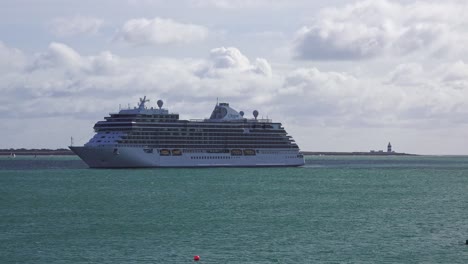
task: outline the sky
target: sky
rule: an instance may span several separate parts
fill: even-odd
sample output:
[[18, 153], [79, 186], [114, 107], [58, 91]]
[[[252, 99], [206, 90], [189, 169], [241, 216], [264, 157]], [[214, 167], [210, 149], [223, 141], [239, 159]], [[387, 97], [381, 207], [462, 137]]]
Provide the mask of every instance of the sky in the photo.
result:
[[171, 0], [87, 0], [77, 1], [55, 0], [1, 0], [0, 16], [0, 148], [66, 148], [73, 136], [75, 145], [84, 144], [93, 136], [93, 124], [121, 107], [135, 106], [140, 97], [147, 96], [151, 107], [161, 98], [164, 102], [164, 107], [180, 115], [181, 119], [208, 118], [218, 99], [251, 117], [253, 110], [259, 110], [259, 116], [281, 122], [303, 151], [364, 151], [385, 149], [390, 141], [395, 151], [420, 154], [468, 154], [468, 15], [468, 2], [459, 0], [436, 1], [390, 0], [288, 0]]

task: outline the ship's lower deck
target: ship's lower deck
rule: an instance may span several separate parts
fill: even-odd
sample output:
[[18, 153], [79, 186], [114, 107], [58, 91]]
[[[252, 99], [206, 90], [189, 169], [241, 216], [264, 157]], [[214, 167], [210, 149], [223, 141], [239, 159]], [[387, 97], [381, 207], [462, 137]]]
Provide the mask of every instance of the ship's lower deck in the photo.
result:
[[141, 147], [126, 147], [104, 146], [85, 146], [81, 147], [70, 147], [70, 149], [82, 159], [90, 168], [140, 168], [163, 167], [271, 167], [276, 166], [281, 167], [296, 166], [300, 166], [304, 165], [304, 157], [296, 150], [268, 149], [224, 151], [202, 150], [180, 150], [158, 149], [152, 149]]

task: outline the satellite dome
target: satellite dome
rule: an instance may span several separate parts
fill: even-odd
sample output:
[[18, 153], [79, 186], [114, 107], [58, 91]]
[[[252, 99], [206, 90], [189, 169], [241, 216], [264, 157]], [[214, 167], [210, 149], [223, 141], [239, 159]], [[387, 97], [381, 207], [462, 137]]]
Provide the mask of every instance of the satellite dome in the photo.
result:
[[255, 119], [257, 119], [259, 112], [256, 110], [253, 111], [253, 117], [254, 115]]
[[163, 105], [163, 101], [162, 100], [158, 100], [157, 103], [158, 107], [161, 109]]
[[240, 116], [244, 117], [242, 116], [244, 116], [244, 112], [242, 111], [239, 112]]

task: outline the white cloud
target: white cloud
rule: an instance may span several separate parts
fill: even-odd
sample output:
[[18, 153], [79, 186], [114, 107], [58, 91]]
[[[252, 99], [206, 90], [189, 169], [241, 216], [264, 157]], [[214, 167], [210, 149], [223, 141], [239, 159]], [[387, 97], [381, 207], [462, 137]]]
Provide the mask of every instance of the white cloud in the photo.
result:
[[[440, 147], [466, 153], [468, 141], [464, 140], [468, 125], [468, 50], [465, 46], [468, 41], [468, 2], [460, 0], [435, 1], [397, 0], [270, 1], [156, 0], [128, 0], [123, 2], [103, 1], [98, 8], [90, 1], [71, 9], [52, 1], [24, 4], [17, 1], [3, 8], [0, 49], [0, 109], [3, 128], [17, 124], [7, 134], [12, 146], [22, 146], [25, 137], [31, 140], [27, 144], [57, 145], [55, 136], [65, 135], [67, 144], [70, 133], [64, 123], [88, 122], [84, 130], [92, 134], [91, 126], [108, 112], [117, 110], [119, 105], [135, 104], [142, 95], [150, 96], [153, 107], [156, 99], [162, 98], [169, 110], [180, 112], [182, 118], [200, 118], [208, 115], [217, 97], [250, 116], [253, 109], [282, 122], [303, 149], [314, 149], [321, 143], [324, 149], [344, 150], [343, 144], [352, 144], [365, 150], [378, 147], [369, 145], [368, 135], [376, 141], [388, 141], [386, 134], [390, 130], [407, 144], [413, 144], [415, 152], [428, 146], [427, 141], [440, 142]], [[294, 50], [299, 61], [291, 61], [291, 40], [295, 35]], [[33, 126], [42, 125], [41, 136], [36, 135]], [[113, 38], [131, 45], [118, 45], [109, 41]], [[47, 136], [48, 127], [55, 131], [54, 138]], [[54, 33], [58, 40], [51, 39], [44, 30]], [[46, 10], [48, 14], [30, 11], [38, 8]], [[98, 37], [85, 38], [91, 33]], [[407, 139], [409, 133], [415, 143]], [[30, 120], [33, 125], [24, 127]]]
[[450, 65], [444, 65], [440, 67], [442, 68], [441, 78], [441, 82], [455, 89], [461, 89], [468, 90], [468, 65], [463, 61], [458, 61]]
[[202, 7], [212, 7], [224, 9], [243, 8], [255, 6], [258, 6], [259, 3], [255, 3], [260, 1], [258, 1], [238, 0], [240, 1], [219, 0], [191, 0], [192, 5]]
[[179, 23], [170, 19], [156, 18], [152, 19], [140, 18], [138, 19], [132, 19], [127, 21], [120, 30], [116, 38], [132, 44], [141, 45], [154, 45], [176, 43], [188, 43], [202, 41], [207, 37], [209, 30], [203, 26], [192, 24]]
[[317, 118], [331, 120], [337, 118], [342, 121], [332, 120], [335, 122], [344, 124], [346, 116], [358, 114], [362, 111], [361, 101], [367, 100], [367, 87], [355, 77], [347, 73], [333, 72], [325, 72], [321, 71], [316, 68], [299, 68], [287, 74], [284, 79], [283, 85], [277, 90], [275, 98], [287, 109], [286, 112], [295, 112], [295, 117], [305, 120], [313, 120]]
[[305, 26], [298, 31], [294, 43], [294, 49], [297, 58], [304, 59], [339, 60], [371, 58], [388, 54], [393, 55], [405, 55], [419, 52], [423, 52], [426, 56], [443, 55], [447, 53], [459, 54], [463, 49], [460, 43], [466, 42], [468, 20], [463, 12], [468, 7], [467, 3], [458, 1], [438, 2], [417, 2], [406, 4], [385, 0], [365, 0], [337, 8], [329, 8], [322, 10], [309, 27]]
[[255, 65], [253, 68], [253, 71], [257, 73], [262, 74], [266, 76], [271, 76], [272, 74], [272, 69], [270, 65], [266, 59], [262, 58], [256, 58]]
[[98, 33], [100, 29], [103, 24], [103, 20], [101, 19], [90, 17], [82, 16], [78, 16], [68, 17], [63, 17], [57, 18], [53, 20], [49, 23], [49, 28], [51, 32], [57, 36], [62, 37], [66, 37], [78, 35], [90, 34], [94, 34]]
[[[120, 97], [124, 104], [130, 98], [145, 94], [154, 98], [165, 98], [174, 102], [208, 102], [217, 97], [226, 98], [233, 102], [262, 107], [268, 112], [292, 114], [300, 121], [325, 123], [329, 126], [381, 126], [390, 124], [394, 126], [411, 126], [430, 125], [433, 120], [443, 117], [447, 124], [466, 123], [462, 116], [468, 116], [468, 103], [464, 102], [468, 95], [468, 66], [462, 61], [425, 69], [418, 62], [399, 65], [385, 77], [373, 79], [344, 72], [324, 71], [314, 68], [301, 68], [290, 71], [273, 73], [270, 64], [264, 59], [256, 59], [253, 63], [235, 47], [213, 49], [207, 59], [177, 59], [150, 57], [146, 58], [122, 58], [107, 51], [91, 56], [84, 56], [65, 44], [52, 42], [47, 50], [32, 57], [26, 71], [18, 69], [0, 78], [3, 97], [0, 105], [8, 109], [22, 97], [30, 98], [27, 105], [17, 108], [14, 115], [81, 115], [102, 111], [99, 99], [109, 107]], [[77, 104], [65, 111], [60, 105], [68, 104], [71, 99]], [[89, 107], [89, 100], [97, 102]]]
[[388, 83], [397, 85], [402, 86], [412, 86], [419, 85], [425, 81], [424, 70], [420, 64], [416, 63], [405, 63], [397, 66], [394, 70], [390, 72], [388, 79]]
[[[402, 87], [406, 87], [406, 89], [423, 89], [420, 94], [430, 94], [437, 90], [444, 92], [455, 92], [458, 90], [468, 93], [468, 64], [461, 60], [447, 63], [442, 63], [434, 67], [425, 66], [425, 67], [418, 63], [405, 63], [396, 66], [394, 70], [389, 73], [387, 77], [386, 85], [390, 85]], [[460, 100], [464, 100], [464, 98], [454, 97], [453, 102]], [[451, 105], [453, 103], [447, 102]]]
[[58, 67], [63, 68], [74, 71], [78, 70], [83, 67], [83, 62], [81, 56], [74, 50], [65, 44], [53, 42], [49, 46], [47, 52], [37, 54], [36, 58], [30, 68], [32, 70]]
[[6, 45], [1, 41], [0, 42], [0, 73], [5, 72], [15, 71], [24, 67], [26, 60], [25, 55], [18, 49], [13, 48], [9, 47]]
[[256, 58], [255, 62], [253, 65], [248, 58], [244, 55], [236, 47], [219, 47], [211, 50], [209, 60], [201, 66], [197, 73], [199, 76], [206, 77], [217, 77], [236, 73], [253, 73], [263, 75], [268, 77], [272, 75], [272, 70], [270, 65], [266, 59], [260, 58]]
[[[274, 82], [271, 78], [271, 68], [266, 60], [259, 59], [253, 64], [235, 48], [221, 49], [238, 61], [231, 64], [222, 64], [220, 57], [222, 53], [216, 50], [217, 56], [213, 55], [206, 59], [186, 59], [180, 60], [165, 58], [150, 57], [146, 58], [122, 58], [108, 51], [102, 52], [96, 55], [84, 56], [72, 48], [62, 43], [51, 43], [46, 51], [37, 54], [29, 59], [29, 65], [26, 71], [18, 70], [8, 78], [4, 76], [0, 78], [2, 85], [0, 89], [4, 97], [0, 98], [0, 108], [6, 110], [15, 106], [18, 111], [6, 111], [5, 117], [13, 117], [20, 118], [28, 116], [40, 117], [65, 115], [77, 117], [100, 113], [109, 106], [106, 111], [114, 110], [117, 103], [124, 103], [137, 96], [147, 95], [153, 98], [163, 98], [177, 102], [183, 101], [214, 102], [216, 97], [246, 101], [255, 100], [268, 89], [272, 89]], [[215, 79], [197, 75], [201, 65], [211, 65], [213, 71], [219, 71]], [[28, 101], [21, 101], [21, 106], [16, 105], [19, 98], [28, 98]], [[64, 109], [63, 105], [71, 105]]]
[[235, 68], [243, 70], [247, 70], [250, 66], [250, 62], [248, 58], [243, 55], [238, 49], [231, 47], [226, 48], [222, 47], [220, 48], [216, 48], [211, 50], [210, 54], [210, 58], [213, 62], [213, 68]]
[[273, 0], [275, 1], [269, 0], [238, 0], [234, 1], [226, 0], [190, 0], [188, 1], [192, 6], [199, 7], [212, 7], [222, 9], [247, 9], [247, 8], [251, 9], [258, 8], [258, 9], [273, 8], [294, 7], [295, 6], [302, 5], [309, 1], [302, 1], [298, 0], [294, 1], [284, 0]]
[[303, 122], [318, 124], [322, 124], [328, 127], [371, 128], [369, 127], [433, 129], [435, 124], [451, 128], [468, 124], [468, 101], [468, 67], [462, 61], [425, 70], [420, 64], [414, 63], [398, 65], [388, 76], [387, 80], [373, 79], [355, 76], [345, 72], [321, 71], [316, 68], [302, 68], [294, 70], [285, 76], [283, 85], [276, 90], [272, 104], [280, 106], [285, 113], [294, 113], [294, 118]]
[[51, 69], [63, 72], [76, 74], [83, 73], [100, 74], [112, 72], [119, 60], [117, 56], [108, 51], [104, 51], [96, 56], [91, 56], [85, 57], [81, 55], [73, 49], [65, 44], [53, 42], [49, 46], [47, 51], [42, 53], [37, 54], [28, 67], [28, 70], [33, 71], [37, 71]]
[[[432, 130], [435, 123], [448, 128], [455, 128], [468, 123], [468, 102], [468, 66], [463, 60], [434, 66], [423, 66], [419, 63], [404, 63], [389, 71], [387, 76], [372, 78], [344, 72], [322, 70], [317, 67], [306, 67], [283, 71], [277, 69], [273, 72], [269, 63], [264, 59], [250, 59], [235, 47], [213, 48], [206, 59], [176, 59], [156, 57], [121, 57], [107, 51], [87, 56], [81, 54], [71, 47], [62, 43], [51, 43], [46, 51], [30, 56], [27, 70], [10, 69], [8, 75], [0, 75], [1, 90], [0, 109], [3, 113], [2, 119], [34, 118], [48, 120], [62, 116], [68, 118], [83, 119], [92, 122], [101, 119], [103, 114], [117, 109], [119, 104], [135, 103], [139, 96], [148, 95], [154, 107], [156, 99], [162, 98], [171, 110], [180, 111], [182, 118], [198, 118], [207, 116], [217, 97], [230, 103], [239, 110], [244, 110], [248, 116], [253, 109], [257, 109], [265, 118], [268, 114], [276, 120], [284, 120], [289, 123], [305, 123], [330, 129], [341, 128], [356, 130], [412, 128]], [[307, 131], [306, 127], [296, 126], [296, 133], [303, 136]], [[23, 54], [18, 50], [7, 48], [18, 53]], [[190, 106], [190, 111], [185, 110]]]

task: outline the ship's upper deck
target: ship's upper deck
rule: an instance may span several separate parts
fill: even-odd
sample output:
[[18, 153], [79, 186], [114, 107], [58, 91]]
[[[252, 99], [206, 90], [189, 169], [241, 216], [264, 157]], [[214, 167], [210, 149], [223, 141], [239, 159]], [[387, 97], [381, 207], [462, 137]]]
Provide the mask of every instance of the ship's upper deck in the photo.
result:
[[165, 115], [170, 114], [168, 110], [162, 108], [163, 102], [162, 100], [158, 100], [157, 104], [160, 108], [152, 108], [154, 107], [148, 108], [144, 105], [151, 100], [147, 99], [145, 95], [142, 99], [141, 97], [140, 100], [138, 104], [138, 107], [134, 107], [132, 110], [130, 107], [127, 109], [119, 109], [119, 113], [109, 113], [112, 115], [161, 115]]
[[149, 101], [145, 97], [140, 99], [139, 107], [121, 110], [117, 113], [112, 113], [102, 121], [98, 121], [94, 127], [96, 135], [90, 144], [115, 144], [138, 145], [181, 148], [275, 148], [294, 149], [298, 148], [291, 136], [288, 135], [281, 123], [272, 121], [268, 119], [258, 119], [258, 111], [253, 111], [253, 118], [245, 118], [243, 111], [237, 111], [230, 107], [228, 103], [217, 103], [214, 108], [209, 118], [194, 120], [180, 120], [178, 114], [171, 113], [166, 109], [162, 108], [163, 102], [159, 99], [158, 104], [159, 109], [145, 107], [145, 103]]
[[[140, 119], [145, 118], [155, 118], [159, 121], [174, 122], [179, 120], [179, 114], [171, 113], [166, 109], [162, 108], [163, 104], [162, 100], [157, 101], [158, 108], [151, 107], [149, 108], [144, 105], [149, 101], [145, 96], [139, 100], [138, 107], [124, 109], [120, 109], [118, 113], [110, 113], [110, 116], [105, 118], [108, 121], [112, 121], [116, 122], [123, 121], [130, 121], [136, 118]], [[239, 112], [229, 106], [229, 103], [217, 103], [209, 118], [199, 119], [190, 119], [189, 122], [205, 122], [209, 123], [226, 122], [247, 122], [270, 123], [273, 121], [270, 119], [257, 118], [258, 114], [257, 110], [253, 111], [254, 118], [245, 118], [243, 110]]]

